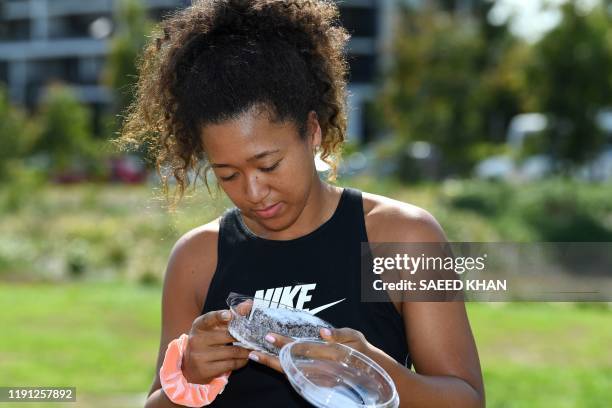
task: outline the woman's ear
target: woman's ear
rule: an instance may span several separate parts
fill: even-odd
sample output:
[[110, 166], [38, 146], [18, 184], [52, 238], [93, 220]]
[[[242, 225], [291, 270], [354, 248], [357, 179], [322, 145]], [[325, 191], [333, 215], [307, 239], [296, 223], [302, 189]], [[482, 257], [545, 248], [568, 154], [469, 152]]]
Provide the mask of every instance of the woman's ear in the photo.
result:
[[320, 125], [318, 119], [318, 117], [315, 111], [310, 111], [308, 115], [307, 125], [308, 131], [308, 136], [310, 143], [310, 145], [313, 151], [321, 145], [322, 141], [322, 133]]

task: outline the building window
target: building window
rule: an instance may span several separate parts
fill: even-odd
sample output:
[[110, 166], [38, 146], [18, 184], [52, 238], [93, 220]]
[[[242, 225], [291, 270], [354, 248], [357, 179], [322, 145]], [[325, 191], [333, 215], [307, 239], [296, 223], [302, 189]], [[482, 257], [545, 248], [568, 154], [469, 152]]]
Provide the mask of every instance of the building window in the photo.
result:
[[370, 7], [354, 7], [340, 6], [340, 17], [342, 24], [349, 32], [354, 37], [375, 37], [377, 34], [377, 9]]
[[81, 82], [87, 84], [94, 84], [98, 82], [102, 71], [103, 70], [104, 60], [102, 57], [85, 57], [78, 60], [79, 68], [79, 72], [78, 77]]
[[25, 19], [21, 19], [19, 20], [9, 20], [1, 21], [2, 28], [0, 31], [0, 41], [11, 41], [28, 40], [30, 37], [30, 21]]
[[0, 61], [0, 82], [4, 84], [5, 86], [8, 82], [8, 63], [5, 61]]
[[376, 57], [372, 55], [349, 55], [348, 60], [350, 72], [349, 73], [349, 81], [352, 83], [356, 83], [373, 82], [376, 70]]
[[50, 19], [49, 22], [49, 37], [57, 39], [62, 38], [86, 38], [91, 37], [90, 28], [91, 24], [97, 19], [101, 17], [109, 17], [108, 15], [98, 14], [89, 14], [85, 15], [68, 15]]
[[79, 76], [79, 62], [77, 58], [59, 58], [55, 59], [35, 60], [29, 66], [30, 80], [41, 83], [47, 83], [56, 80], [72, 83], [80, 83], [82, 82]]

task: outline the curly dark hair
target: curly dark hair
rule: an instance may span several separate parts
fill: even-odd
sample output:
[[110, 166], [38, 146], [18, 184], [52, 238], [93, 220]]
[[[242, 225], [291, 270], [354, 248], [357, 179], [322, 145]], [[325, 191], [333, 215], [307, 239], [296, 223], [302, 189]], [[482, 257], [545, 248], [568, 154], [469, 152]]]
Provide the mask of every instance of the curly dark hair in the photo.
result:
[[168, 193], [168, 175], [173, 175], [177, 183], [176, 197], [180, 200], [190, 183], [189, 173], [195, 171], [194, 187], [198, 176], [203, 178], [209, 191], [206, 174], [210, 168], [200, 140], [200, 130], [207, 124], [216, 124], [236, 117], [255, 106], [264, 106], [274, 122], [295, 122], [301, 138], [305, 137], [308, 112], [315, 111], [322, 130], [321, 157], [331, 168], [329, 179], [334, 180], [346, 129], [346, 86], [347, 66], [344, 49], [350, 35], [339, 23], [337, 6], [330, 0], [199, 0], [189, 7], [174, 13], [160, 23], [138, 61], [139, 76], [135, 100], [127, 111], [121, 134], [115, 141], [122, 148], [144, 149], [154, 161], [165, 192]]

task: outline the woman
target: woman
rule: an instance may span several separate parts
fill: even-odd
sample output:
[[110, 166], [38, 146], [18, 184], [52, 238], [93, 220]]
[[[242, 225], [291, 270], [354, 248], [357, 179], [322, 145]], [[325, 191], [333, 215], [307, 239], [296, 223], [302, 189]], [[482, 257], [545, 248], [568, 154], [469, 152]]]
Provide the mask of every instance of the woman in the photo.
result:
[[[421, 208], [377, 195], [335, 186], [319, 179], [314, 162], [317, 153], [332, 166], [332, 178], [346, 130], [345, 102], [346, 62], [342, 51], [349, 36], [337, 23], [338, 11], [333, 3], [324, 1], [203, 0], [165, 20], [156, 38], [149, 44], [141, 61], [137, 98], [126, 121], [120, 143], [145, 148], [155, 155], [159, 171], [173, 173], [181, 196], [190, 181], [187, 175], [203, 163], [206, 171], [212, 169], [223, 190], [235, 206], [219, 218], [184, 234], [173, 248], [165, 275], [162, 304], [162, 335], [155, 379], [146, 402], [147, 407], [179, 406], [182, 400], [163, 391], [159, 371], [170, 343], [186, 332], [179, 373], [190, 384], [211, 384], [217, 379], [229, 380], [222, 394], [213, 396], [212, 407], [298, 407], [310, 406], [291, 389], [276, 358], [231, 345], [225, 300], [229, 292], [283, 299], [282, 303], [314, 313], [339, 329], [320, 332], [325, 340], [349, 345], [374, 359], [389, 373], [397, 387], [402, 407], [484, 407], [484, 388], [476, 349], [463, 302], [389, 302], [367, 303], [360, 301], [360, 242], [445, 242], [444, 233], [434, 218]], [[279, 346], [288, 341], [272, 332], [265, 338]]]

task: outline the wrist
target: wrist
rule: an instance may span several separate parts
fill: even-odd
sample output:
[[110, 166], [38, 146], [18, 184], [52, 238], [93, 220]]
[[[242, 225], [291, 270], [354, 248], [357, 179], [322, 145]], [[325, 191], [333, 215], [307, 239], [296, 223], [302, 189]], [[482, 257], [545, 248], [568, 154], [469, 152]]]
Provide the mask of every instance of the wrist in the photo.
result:
[[210, 404], [224, 389], [227, 383], [230, 372], [225, 373], [205, 384], [195, 384], [188, 381], [183, 372], [185, 352], [187, 347], [188, 336], [184, 334], [170, 342], [159, 374], [163, 392], [173, 403], [190, 407], [201, 407]]
[[386, 370], [389, 364], [398, 363], [394, 359], [382, 350], [368, 343], [367, 350], [364, 354], [368, 356]]
[[196, 375], [190, 370], [191, 366], [189, 363], [189, 355], [188, 349], [182, 356], [180, 369], [184, 377], [188, 383], [200, 384], [204, 384], [208, 382], [202, 380]]

